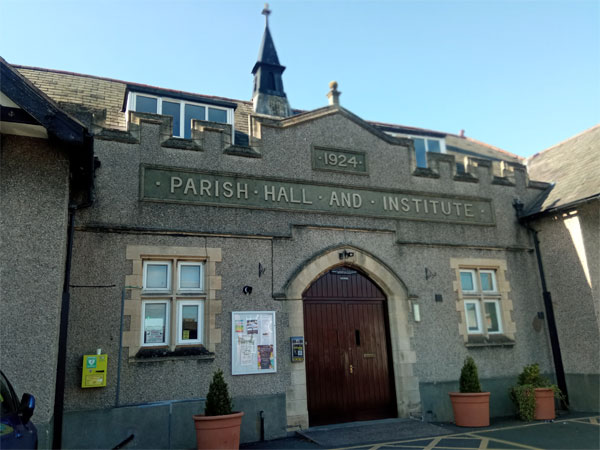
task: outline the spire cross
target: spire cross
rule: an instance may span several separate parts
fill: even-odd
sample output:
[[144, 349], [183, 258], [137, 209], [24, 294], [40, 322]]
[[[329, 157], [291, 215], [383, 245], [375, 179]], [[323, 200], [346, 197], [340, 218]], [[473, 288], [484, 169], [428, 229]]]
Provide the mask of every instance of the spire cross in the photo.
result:
[[262, 9], [262, 14], [265, 15], [266, 21], [266, 25], [268, 25], [268, 18], [271, 13], [271, 11], [269, 8], [269, 4], [267, 3], [265, 3], [265, 6], [263, 10]]

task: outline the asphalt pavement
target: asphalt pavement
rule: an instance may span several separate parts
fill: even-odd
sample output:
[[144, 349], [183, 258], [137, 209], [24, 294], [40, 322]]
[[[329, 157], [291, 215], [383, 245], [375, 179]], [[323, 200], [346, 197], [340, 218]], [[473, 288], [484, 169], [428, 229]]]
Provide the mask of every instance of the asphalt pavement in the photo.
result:
[[477, 428], [462, 428], [449, 423], [431, 423], [410, 419], [393, 419], [316, 427], [299, 432], [293, 437], [249, 444], [243, 444], [240, 448], [249, 450], [270, 449], [326, 449], [349, 450], [385, 450], [392, 449], [415, 450], [498, 450], [516, 449], [537, 450], [600, 450], [600, 416], [596, 413], [561, 414], [553, 421], [522, 422], [511, 418], [493, 419], [489, 427]]

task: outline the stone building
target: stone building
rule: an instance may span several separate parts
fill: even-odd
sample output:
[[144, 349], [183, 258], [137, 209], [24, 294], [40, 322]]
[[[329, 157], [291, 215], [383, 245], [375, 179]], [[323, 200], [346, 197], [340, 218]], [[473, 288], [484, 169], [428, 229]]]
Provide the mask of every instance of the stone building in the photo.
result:
[[[536, 182], [529, 177], [524, 159], [465, 136], [364, 120], [341, 106], [337, 83], [330, 84], [329, 105], [312, 111], [293, 111], [283, 88], [282, 70], [267, 24], [256, 65], [253, 101], [233, 100], [48, 69], [12, 66], [2, 59], [2, 163], [1, 170], [2, 368], [22, 391], [32, 392], [39, 401], [34, 419], [42, 429], [42, 448], [57, 438], [65, 448], [112, 447], [133, 436], [130, 446], [145, 448], [183, 448], [195, 445], [191, 415], [201, 411], [213, 370], [223, 368], [237, 408], [245, 412], [241, 440], [272, 439], [314, 424], [395, 417], [450, 421], [452, 414], [447, 392], [456, 390], [462, 361], [469, 354], [476, 360], [484, 389], [491, 391], [491, 416], [513, 414], [507, 392], [524, 365], [538, 361], [544, 373], [566, 384], [573, 408], [599, 409], [582, 387], [598, 390], [598, 176], [589, 176], [598, 151], [597, 128], [577, 139], [578, 165], [571, 167], [557, 162], [572, 158], [576, 150], [567, 143], [529, 160]], [[81, 388], [86, 371], [83, 355], [107, 355], [106, 386]], [[572, 238], [573, 218], [579, 218], [587, 261]], [[541, 278], [532, 228], [540, 231], [545, 278]], [[554, 302], [558, 335], [546, 320]], [[568, 255], [571, 270], [556, 266], [557, 255]], [[586, 188], [574, 189], [578, 179]]]

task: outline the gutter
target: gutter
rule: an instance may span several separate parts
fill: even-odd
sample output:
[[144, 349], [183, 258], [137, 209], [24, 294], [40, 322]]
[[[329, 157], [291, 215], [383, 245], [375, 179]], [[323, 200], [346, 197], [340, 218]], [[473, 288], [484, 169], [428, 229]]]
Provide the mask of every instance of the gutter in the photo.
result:
[[542, 293], [547, 321], [551, 347], [558, 387], [562, 391], [564, 398], [561, 398], [561, 406], [568, 410], [568, 393], [564, 368], [553, 306], [551, 294], [548, 290], [547, 287], [544, 269], [540, 248], [540, 242], [538, 236], [538, 231], [531, 227], [529, 222], [534, 216], [522, 216], [524, 204], [518, 200], [514, 200], [513, 205], [517, 214], [517, 218], [520, 224], [524, 226], [529, 232], [533, 239], [535, 251], [542, 288]]

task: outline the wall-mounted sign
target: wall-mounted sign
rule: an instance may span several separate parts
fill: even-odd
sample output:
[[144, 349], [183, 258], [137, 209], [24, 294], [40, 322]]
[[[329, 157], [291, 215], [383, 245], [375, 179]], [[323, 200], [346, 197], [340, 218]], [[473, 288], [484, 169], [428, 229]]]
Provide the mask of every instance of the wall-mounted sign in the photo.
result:
[[291, 349], [291, 362], [304, 362], [304, 337], [300, 336], [300, 337], [290, 337]]
[[358, 174], [367, 174], [368, 172], [366, 156], [366, 152], [361, 152], [339, 149], [320, 147], [312, 147], [313, 170], [318, 170], [331, 171]]
[[245, 208], [362, 216], [391, 219], [432, 221], [481, 225], [494, 225], [495, 221], [491, 200], [479, 198], [438, 195], [401, 191], [368, 189], [355, 187], [351, 188], [333, 185], [308, 183], [276, 179], [247, 177], [230, 174], [221, 174], [146, 166], [142, 166], [141, 191], [141, 200]]
[[276, 336], [275, 311], [238, 311], [232, 313], [232, 375], [268, 373], [276, 372]]

